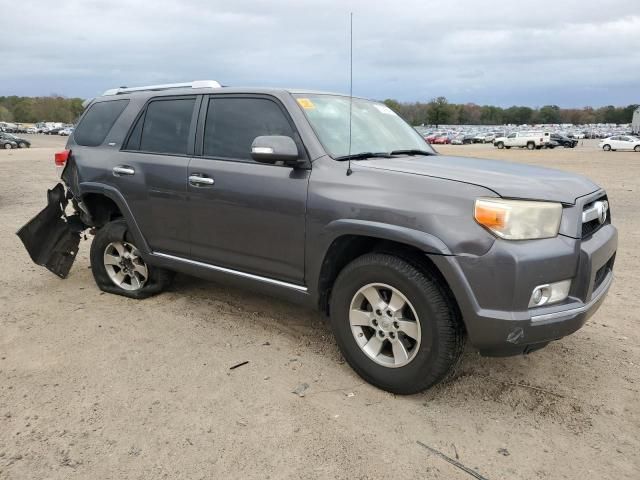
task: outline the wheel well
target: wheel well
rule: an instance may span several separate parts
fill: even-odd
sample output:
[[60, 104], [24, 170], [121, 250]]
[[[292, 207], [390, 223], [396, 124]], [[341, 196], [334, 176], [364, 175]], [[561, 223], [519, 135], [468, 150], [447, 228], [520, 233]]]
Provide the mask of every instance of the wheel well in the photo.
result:
[[122, 216], [120, 209], [114, 201], [105, 195], [97, 193], [87, 193], [82, 198], [82, 203], [86, 208], [91, 218], [91, 225], [97, 227], [101, 227], [112, 220]]
[[341, 270], [352, 261], [365, 254], [373, 252], [390, 254], [402, 259], [416, 268], [432, 276], [437, 280], [452, 303], [458, 311], [458, 318], [462, 318], [456, 299], [445, 278], [436, 266], [423, 251], [416, 247], [398, 242], [372, 237], [356, 235], [344, 235], [333, 241], [326, 254], [322, 266], [318, 284], [319, 298], [319, 308], [328, 315], [332, 287]]

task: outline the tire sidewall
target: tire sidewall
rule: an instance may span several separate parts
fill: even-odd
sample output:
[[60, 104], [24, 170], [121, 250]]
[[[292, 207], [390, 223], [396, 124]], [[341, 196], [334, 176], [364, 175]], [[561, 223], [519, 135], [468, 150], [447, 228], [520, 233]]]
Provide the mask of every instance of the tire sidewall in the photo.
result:
[[[369, 381], [387, 390], [396, 391], [416, 382], [416, 379], [428, 379], [429, 385], [441, 379], [430, 370], [439, 354], [439, 334], [438, 323], [442, 315], [442, 310], [429, 301], [430, 297], [441, 295], [433, 285], [427, 285], [427, 291], [423, 291], [424, 276], [421, 281], [409, 278], [395, 268], [381, 268], [380, 264], [360, 265], [340, 276], [336, 283], [339, 287], [332, 293], [331, 310], [331, 322], [335, 337], [348, 363], [362, 376]], [[352, 334], [349, 318], [349, 312], [352, 299], [358, 290], [369, 283], [382, 283], [390, 285], [402, 292], [414, 307], [420, 323], [421, 341], [418, 353], [408, 364], [397, 368], [385, 367], [374, 362], [361, 350]]]

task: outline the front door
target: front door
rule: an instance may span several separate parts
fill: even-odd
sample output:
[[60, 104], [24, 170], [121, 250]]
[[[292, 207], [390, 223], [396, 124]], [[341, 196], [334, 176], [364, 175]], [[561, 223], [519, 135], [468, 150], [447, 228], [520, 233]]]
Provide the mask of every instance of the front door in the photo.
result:
[[191, 238], [191, 257], [195, 260], [244, 272], [302, 285], [304, 281], [305, 218], [307, 192], [310, 170], [256, 163], [251, 157], [251, 144], [256, 137], [264, 135], [287, 135], [295, 140], [302, 156], [304, 151], [293, 123], [283, 106], [274, 98], [267, 96], [247, 96], [213, 95], [205, 98], [201, 107], [196, 144], [197, 155], [190, 162], [188, 170], [189, 215]]

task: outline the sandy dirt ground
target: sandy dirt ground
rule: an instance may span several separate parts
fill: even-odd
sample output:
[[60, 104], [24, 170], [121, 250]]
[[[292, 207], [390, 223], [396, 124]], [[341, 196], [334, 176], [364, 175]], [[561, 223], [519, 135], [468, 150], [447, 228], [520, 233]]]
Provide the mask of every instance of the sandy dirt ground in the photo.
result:
[[[640, 255], [634, 246], [640, 246], [640, 154], [599, 151], [591, 140], [576, 148], [548, 151], [496, 150], [490, 145], [441, 147], [442, 152], [530, 163], [585, 174], [607, 188], [620, 238], [615, 282], [603, 307], [582, 330], [531, 355], [500, 359], [479, 357], [471, 348], [466, 351], [458, 374], [453, 380], [416, 396], [394, 396], [365, 384], [343, 361], [322, 315], [256, 294], [180, 275], [167, 293], [141, 302], [99, 292], [93, 281], [88, 258], [89, 242], [85, 242], [68, 279], [62, 280], [31, 262], [14, 232], [45, 205], [45, 190], [56, 182], [52, 154], [64, 144], [64, 138], [38, 136], [30, 150], [0, 151], [0, 226], [0, 479], [89, 479], [342, 478], [464, 479], [473, 478], [418, 443], [429, 445], [489, 479], [640, 479], [640, 302], [638, 298]], [[292, 393], [302, 382], [310, 385], [303, 398]], [[230, 366], [245, 361], [250, 363], [231, 371]]]

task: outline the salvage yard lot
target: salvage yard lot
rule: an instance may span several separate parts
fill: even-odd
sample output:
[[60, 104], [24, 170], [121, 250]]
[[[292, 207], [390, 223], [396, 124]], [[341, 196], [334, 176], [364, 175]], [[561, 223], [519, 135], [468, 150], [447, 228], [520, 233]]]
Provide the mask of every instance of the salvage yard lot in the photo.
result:
[[[455, 378], [422, 394], [406, 397], [395, 396], [366, 385], [342, 360], [323, 316], [255, 293], [179, 275], [168, 292], [143, 302], [101, 293], [94, 284], [88, 262], [89, 243], [85, 241], [67, 281], [33, 265], [14, 232], [45, 205], [46, 189], [56, 184], [52, 153], [63, 148], [66, 138], [33, 136], [32, 149], [0, 151], [0, 248], [4, 256], [0, 273], [0, 478], [97, 479], [150, 478], [423, 478], [466, 479], [472, 477], [421, 446], [418, 441], [438, 450], [491, 479], [565, 478], [570, 479], [637, 479], [640, 468], [640, 301], [640, 253], [640, 153], [601, 152], [594, 141], [585, 141], [576, 148], [536, 151], [498, 150], [489, 145], [441, 146], [442, 153], [514, 160], [584, 174], [606, 188], [620, 237], [613, 287], [602, 309], [577, 333], [528, 356], [498, 359], [481, 357], [468, 348]], [[309, 385], [303, 398], [291, 392], [304, 382]], [[230, 371], [231, 366], [246, 361], [250, 362]]]

